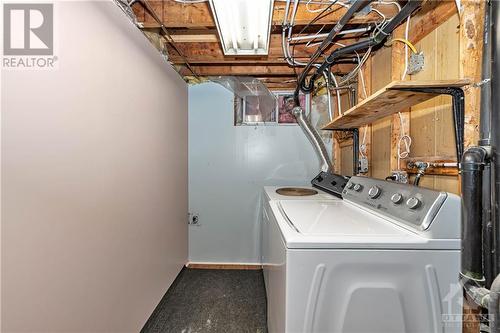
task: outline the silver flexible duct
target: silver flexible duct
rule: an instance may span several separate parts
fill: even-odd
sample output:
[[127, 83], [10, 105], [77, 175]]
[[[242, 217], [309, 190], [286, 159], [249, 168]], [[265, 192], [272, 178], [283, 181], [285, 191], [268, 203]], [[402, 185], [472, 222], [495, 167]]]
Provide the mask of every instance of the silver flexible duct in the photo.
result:
[[316, 130], [306, 118], [304, 114], [304, 110], [300, 107], [295, 107], [292, 111], [298, 123], [313, 146], [321, 162], [321, 171], [328, 172], [333, 172], [333, 167], [328, 155], [326, 148], [319, 134]]

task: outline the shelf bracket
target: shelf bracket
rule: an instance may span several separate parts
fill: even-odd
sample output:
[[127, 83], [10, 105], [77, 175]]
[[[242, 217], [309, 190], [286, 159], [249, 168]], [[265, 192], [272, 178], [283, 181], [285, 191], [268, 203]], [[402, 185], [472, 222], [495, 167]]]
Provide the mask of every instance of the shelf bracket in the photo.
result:
[[452, 98], [452, 104], [454, 123], [455, 132], [456, 148], [457, 160], [461, 161], [464, 150], [464, 137], [465, 115], [465, 98], [464, 93], [462, 88], [456, 87], [423, 87], [419, 88], [414, 87], [410, 88], [390, 88], [393, 90], [407, 91], [425, 93], [429, 93], [439, 95], [450, 95]]
[[351, 128], [349, 129], [333, 129], [330, 131], [348, 131], [352, 132], [353, 136], [353, 175], [356, 176], [359, 172], [359, 129], [357, 128]]

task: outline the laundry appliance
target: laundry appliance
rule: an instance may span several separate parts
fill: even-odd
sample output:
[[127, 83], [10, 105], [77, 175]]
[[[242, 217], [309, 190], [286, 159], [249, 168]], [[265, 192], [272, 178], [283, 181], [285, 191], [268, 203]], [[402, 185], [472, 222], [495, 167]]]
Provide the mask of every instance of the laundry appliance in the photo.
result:
[[393, 332], [461, 332], [460, 320], [462, 296], [458, 281], [460, 262], [460, 198], [454, 194], [434, 191], [420, 187], [355, 176], [350, 179], [342, 191], [343, 201], [323, 194], [304, 201], [269, 195], [264, 199], [262, 254], [268, 304], [268, 324], [270, 332], [388, 333]]

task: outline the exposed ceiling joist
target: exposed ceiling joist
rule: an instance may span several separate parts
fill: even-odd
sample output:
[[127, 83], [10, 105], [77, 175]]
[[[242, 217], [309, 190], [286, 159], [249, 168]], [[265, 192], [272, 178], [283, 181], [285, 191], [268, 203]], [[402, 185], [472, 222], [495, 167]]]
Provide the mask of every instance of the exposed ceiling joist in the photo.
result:
[[[169, 59], [178, 69], [181, 75], [188, 76], [195, 74], [201, 76], [222, 76], [229, 75], [261, 77], [268, 87], [288, 89], [295, 86], [296, 71], [285, 62], [282, 48], [281, 27], [286, 3], [282, 1], [275, 1], [270, 39], [269, 54], [264, 56], [224, 56], [219, 38], [208, 2], [196, 3], [183, 3], [172, 0], [145, 0], [148, 8], [153, 11], [163, 26], [158, 23], [148, 11], [139, 3], [134, 3], [133, 8], [138, 21], [147, 33], [159, 36], [168, 32], [170, 42], [158, 48], [167, 51]], [[397, 7], [389, 2], [372, 4], [377, 11], [362, 11], [349, 21], [349, 26], [353, 28], [370, 23], [380, 22], [381, 16], [378, 11], [388, 19], [397, 14]], [[308, 35], [314, 34], [324, 25], [323, 31], [328, 31], [344, 15], [347, 9], [336, 4], [332, 9], [306, 29], [303, 34]], [[302, 1], [298, 7], [295, 22], [297, 29], [310, 23], [318, 14], [315, 9], [325, 9], [325, 5], [310, 4], [307, 9], [306, 1]], [[295, 60], [307, 62], [318, 46], [311, 40], [305, 40], [297, 43], [292, 49]], [[346, 45], [352, 44], [362, 38], [363, 32], [341, 36], [339, 41]], [[335, 65], [333, 72], [346, 73], [352, 70], [355, 65], [350, 63]], [[331, 51], [339, 46], [331, 45], [327, 51]], [[306, 46], [307, 41], [311, 41], [313, 45]], [[296, 68], [297, 72], [301, 72], [303, 68]]]
[[[278, 76], [294, 78], [296, 76], [293, 68], [285, 64], [271, 64], [263, 65], [252, 63], [242, 64], [235, 65], [231, 64], [221, 65], [204, 65], [200, 66], [194, 65], [192, 67], [197, 74], [201, 76], [232, 76], [230, 75], [239, 76], [259, 76], [263, 77], [270, 76], [278, 77]], [[345, 73], [352, 69], [354, 65], [337, 65], [331, 70]], [[191, 75], [188, 69], [182, 68], [180, 71], [181, 75]]]
[[[271, 35], [269, 50], [269, 54], [266, 56], [255, 57], [229, 56], [225, 56], [218, 41], [212, 42], [176, 42], [177, 47], [191, 64], [229, 63], [247, 63], [251, 62], [256, 63], [278, 63], [285, 64], [280, 35]], [[304, 43], [295, 47], [294, 53], [295, 59], [305, 61], [315, 52], [316, 46], [307, 47]], [[169, 52], [169, 59], [175, 64], [182, 64], [184, 59], [175, 52]], [[346, 39], [341, 41], [346, 44], [353, 44], [358, 39]], [[332, 50], [340, 46], [334, 45], [329, 49]]]
[[[214, 29], [215, 25], [208, 2], [188, 4], [177, 2], [173, 0], [157, 1], [148, 0], [151, 6], [160, 17], [165, 27], [169, 29]], [[345, 13], [347, 9], [343, 7], [333, 6], [331, 10], [325, 15], [314, 23], [314, 25], [335, 24]], [[297, 25], [305, 25], [309, 23], [315, 18], [318, 13], [311, 12], [306, 7], [306, 3], [301, 3], [298, 8], [295, 23]], [[139, 21], [146, 28], [155, 28], [159, 27], [158, 23], [139, 5], [135, 4], [133, 8]], [[367, 14], [358, 14], [348, 23], [352, 24], [363, 24], [377, 22], [381, 19], [380, 15], [373, 11]], [[275, 1], [273, 16], [273, 25], [278, 26], [282, 24], [285, 8], [285, 2], [279, 1]], [[372, 8], [375, 8], [388, 18], [393, 17], [397, 12], [396, 6], [388, 4], [379, 4], [375, 3]], [[323, 8], [317, 5], [312, 4], [308, 7], [312, 10]]]

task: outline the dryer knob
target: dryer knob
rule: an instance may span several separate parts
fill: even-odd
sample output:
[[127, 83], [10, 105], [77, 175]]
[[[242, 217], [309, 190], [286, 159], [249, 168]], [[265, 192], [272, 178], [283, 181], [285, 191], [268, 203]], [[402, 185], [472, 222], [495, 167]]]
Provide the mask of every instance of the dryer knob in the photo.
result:
[[363, 186], [360, 184], [356, 184], [353, 189], [357, 192], [363, 191], [362, 190]]
[[391, 196], [391, 201], [395, 204], [399, 204], [403, 201], [403, 197], [402, 194], [398, 193], [396, 193]]
[[374, 199], [380, 196], [381, 192], [381, 189], [379, 187], [375, 186], [374, 186], [372, 187], [371, 187], [368, 193], [369, 197], [373, 199]]
[[353, 183], [349, 182], [348, 184], [347, 182], [346, 188], [348, 189], [352, 189], [354, 185]]
[[416, 197], [412, 197], [407, 200], [406, 205], [411, 209], [416, 209], [421, 205], [421, 201], [417, 198]]

